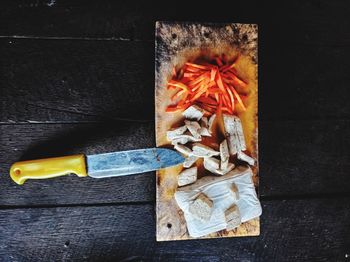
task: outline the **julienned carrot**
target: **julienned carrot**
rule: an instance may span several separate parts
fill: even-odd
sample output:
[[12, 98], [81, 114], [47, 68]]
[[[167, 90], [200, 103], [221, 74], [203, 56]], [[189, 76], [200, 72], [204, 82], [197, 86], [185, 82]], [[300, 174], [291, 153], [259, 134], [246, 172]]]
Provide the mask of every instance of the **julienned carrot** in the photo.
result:
[[174, 67], [173, 70], [173, 79], [168, 82], [168, 89], [176, 89], [175, 93], [171, 96], [171, 101], [177, 101], [177, 103], [168, 107], [165, 111], [170, 112], [182, 111], [194, 104], [196, 104], [205, 110], [205, 115], [209, 116], [215, 112], [220, 113], [221, 111], [233, 114], [236, 108], [236, 101], [240, 104], [242, 109], [246, 110], [241, 95], [236, 91], [235, 87], [246, 87], [247, 83], [237, 76], [237, 70], [234, 66], [238, 58], [238, 55], [235, 60], [229, 64], [226, 57], [223, 55], [220, 57], [215, 57], [215, 64], [211, 64], [207, 63], [199, 64], [188, 62], [177, 73]]

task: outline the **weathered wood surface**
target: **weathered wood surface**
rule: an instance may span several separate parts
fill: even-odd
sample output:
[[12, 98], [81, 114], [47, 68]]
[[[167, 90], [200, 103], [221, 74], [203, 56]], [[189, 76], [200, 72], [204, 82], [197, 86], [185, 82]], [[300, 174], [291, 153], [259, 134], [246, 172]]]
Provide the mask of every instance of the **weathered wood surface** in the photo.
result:
[[[27, 181], [24, 186], [17, 186], [8, 176], [9, 167], [14, 161], [72, 154], [84, 152], [90, 154], [155, 146], [154, 123], [134, 123], [122, 122], [87, 123], [83, 124], [42, 124], [0, 125], [0, 138], [1, 142], [0, 153], [2, 160], [0, 164], [0, 182], [1, 186], [0, 205], [29, 205], [114, 203], [118, 202], [122, 203], [154, 200], [155, 181], [154, 172], [144, 175], [96, 180], [91, 178], [80, 178], [73, 176], [56, 178], [51, 180], [33, 181]], [[260, 195], [264, 197], [282, 197], [318, 194], [349, 194], [350, 182], [348, 174], [350, 159], [350, 142], [349, 137], [345, 131], [350, 129], [350, 121], [292, 121], [261, 121], [260, 126]]]
[[[114, 118], [128, 118], [146, 120], [154, 120], [154, 43], [144, 42], [57, 40], [10, 39], [0, 39], [0, 48], [2, 55], [0, 81], [1, 86], [0, 107], [0, 123], [36, 121], [41, 122], [66, 122], [99, 121]], [[259, 56], [260, 65], [259, 82], [261, 89], [259, 96], [259, 120], [278, 120], [327, 119], [331, 118], [350, 119], [350, 105], [347, 94], [350, 77], [346, 68], [350, 68], [350, 54], [346, 45], [335, 48], [326, 46], [305, 46], [288, 44], [272, 49], [262, 40]]]
[[5, 261], [105, 261], [241, 261], [347, 261], [350, 253], [350, 198], [340, 198], [338, 199], [320, 199], [277, 201], [262, 201], [264, 212], [262, 216], [260, 237], [182, 241], [156, 243], [154, 231], [155, 226], [154, 211], [154, 205], [99, 206], [81, 207], [36, 208], [5, 210], [0, 210], [0, 257]]
[[94, 1], [44, 0], [31, 0], [27, 1], [15, 0], [4, 0], [0, 12], [0, 29], [1, 35], [10, 36], [83, 38], [87, 39], [96, 38], [101, 38], [125, 40], [141, 40], [154, 41], [154, 21], [167, 21], [229, 22], [233, 20], [243, 23], [258, 23], [260, 27], [262, 44], [266, 42], [274, 47], [281, 46], [281, 41], [284, 41], [283, 45], [287, 43], [322, 45], [342, 45], [350, 43], [350, 34], [348, 29], [350, 25], [348, 17], [350, 9], [347, 0], [325, 1], [300, 0], [276, 2], [272, 1], [264, 2], [255, 0], [251, 1], [223, 1], [219, 12], [213, 12], [213, 5], [200, 5], [200, 10], [197, 2], [179, 1], [171, 6], [163, 4], [156, 5], [137, 0], [121, 3], [111, 0]]

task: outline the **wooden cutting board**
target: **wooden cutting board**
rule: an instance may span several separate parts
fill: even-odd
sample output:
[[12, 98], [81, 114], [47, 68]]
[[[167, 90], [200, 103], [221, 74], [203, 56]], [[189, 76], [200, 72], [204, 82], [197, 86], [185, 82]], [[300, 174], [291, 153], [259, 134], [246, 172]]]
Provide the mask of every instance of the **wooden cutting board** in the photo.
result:
[[[245, 104], [248, 110], [237, 113], [241, 120], [248, 150], [251, 156], [258, 160], [258, 72], [257, 66], [258, 62], [257, 47], [258, 27], [254, 24], [223, 24], [156, 22], [155, 83], [155, 108], [156, 142], [157, 147], [172, 147], [166, 139], [166, 132], [181, 122], [183, 118], [181, 113], [166, 113], [165, 109], [170, 103], [170, 98], [173, 91], [167, 90], [167, 82], [171, 79], [173, 67], [181, 68], [185, 62], [193, 61], [201, 57], [212, 57], [224, 54], [231, 60], [239, 53], [240, 57], [237, 62], [237, 69], [243, 79], [248, 81], [248, 92]], [[157, 171], [156, 188], [157, 241], [192, 239], [187, 232], [185, 219], [174, 198], [174, 194], [177, 189], [177, 176], [182, 169], [182, 165]], [[246, 236], [254, 236], [259, 235], [260, 231], [259, 217], [244, 223], [239, 227], [230, 231], [224, 230], [208, 235], [202, 238]], [[256, 187], [258, 186], [258, 163], [252, 168], [254, 175], [253, 180]]]

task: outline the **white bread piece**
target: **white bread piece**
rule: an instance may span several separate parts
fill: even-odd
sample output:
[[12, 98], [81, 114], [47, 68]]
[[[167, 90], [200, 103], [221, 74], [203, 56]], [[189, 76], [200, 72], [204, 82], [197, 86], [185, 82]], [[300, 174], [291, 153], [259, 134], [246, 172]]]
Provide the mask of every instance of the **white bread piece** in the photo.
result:
[[253, 166], [255, 162], [255, 160], [254, 159], [243, 152], [241, 151], [240, 150], [237, 154], [237, 158], [240, 160], [244, 161], [250, 165]]
[[226, 228], [227, 230], [231, 230], [237, 228], [241, 223], [241, 218], [239, 210], [237, 206], [238, 205], [232, 205], [232, 206], [228, 208], [225, 212], [225, 216], [227, 225]]
[[181, 114], [187, 119], [195, 120], [199, 121], [202, 118], [204, 114], [204, 110], [198, 106], [197, 105], [193, 105], [189, 107]]
[[217, 171], [220, 167], [220, 161], [217, 159], [213, 157], [207, 157], [205, 158], [204, 159], [204, 168], [213, 173], [216, 173], [216, 169]]
[[208, 158], [204, 158], [204, 168], [211, 172], [212, 173], [219, 175], [224, 175], [232, 170], [235, 166], [233, 163], [228, 163], [228, 165], [226, 169], [220, 169], [220, 162], [218, 159], [211, 157], [206, 157]]
[[194, 121], [185, 120], [185, 124], [187, 128], [193, 137], [197, 139], [200, 139], [201, 137], [200, 131], [201, 127], [198, 122]]
[[185, 146], [180, 144], [176, 144], [174, 147], [174, 149], [183, 154], [187, 156], [191, 155], [192, 154], [192, 150], [189, 148]]
[[229, 160], [229, 156], [230, 158], [228, 147], [227, 140], [224, 140], [220, 145], [220, 158], [221, 160], [220, 169], [224, 170], [228, 168]]
[[195, 143], [192, 148], [193, 152], [193, 156], [194, 155], [198, 157], [208, 157], [217, 156], [221, 153], [209, 147], [199, 143]]
[[198, 142], [202, 140], [200, 139], [198, 139], [192, 136], [192, 135], [187, 134], [184, 134], [176, 136], [172, 139], [172, 142], [171, 140], [172, 145], [181, 144], [185, 144], [189, 142]]
[[189, 207], [189, 212], [196, 218], [203, 221], [207, 221], [210, 219], [212, 212], [213, 203], [205, 194], [201, 193], [200, 194]]
[[215, 170], [215, 173], [219, 175], [224, 175], [226, 174], [235, 168], [235, 165], [232, 163], [228, 163], [228, 165], [226, 169], [221, 169]]
[[214, 121], [216, 118], [216, 114], [214, 114], [209, 118], [208, 123], [208, 129], [210, 133], [212, 133], [212, 129]]
[[206, 136], [210, 137], [211, 135], [211, 134], [208, 129], [209, 128], [203, 127], [201, 127], [199, 131], [200, 135], [202, 136]]
[[237, 200], [238, 202], [239, 198], [240, 198], [238, 189], [235, 183], [233, 183], [231, 187], [231, 192], [236, 202]]
[[194, 183], [197, 179], [197, 167], [191, 167], [193, 168], [185, 169], [178, 175], [178, 185], [181, 186], [182, 186]]
[[174, 138], [175, 137], [184, 134], [187, 129], [187, 128], [184, 124], [184, 126], [179, 127], [172, 130], [167, 131], [167, 139], [168, 141], [172, 141]]
[[234, 155], [238, 153], [239, 151], [243, 151], [246, 150], [246, 145], [242, 126], [241, 121], [238, 117], [233, 115], [223, 114], [223, 118], [225, 131], [228, 142], [228, 144], [230, 155]]
[[199, 158], [195, 156], [191, 155], [187, 157], [183, 163], [183, 167], [186, 168], [190, 168]]

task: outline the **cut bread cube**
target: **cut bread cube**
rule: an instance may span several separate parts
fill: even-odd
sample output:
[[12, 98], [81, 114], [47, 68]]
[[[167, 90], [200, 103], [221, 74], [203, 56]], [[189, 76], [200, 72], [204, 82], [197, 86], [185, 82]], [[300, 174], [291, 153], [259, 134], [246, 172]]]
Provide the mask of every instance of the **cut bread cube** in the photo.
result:
[[182, 113], [185, 118], [188, 119], [195, 120], [199, 121], [203, 116], [204, 114], [204, 110], [198, 106], [197, 105], [193, 105], [189, 107]]
[[183, 164], [183, 167], [188, 168], [192, 166], [199, 158], [195, 156], [191, 155], [189, 156], [188, 156], [185, 160]]
[[200, 131], [201, 127], [198, 122], [194, 121], [185, 120], [185, 124], [187, 128], [191, 134], [194, 138], [199, 139], [201, 138], [201, 135], [199, 131]]
[[185, 124], [184, 126], [179, 127], [169, 131], [167, 131], [167, 139], [168, 141], [172, 141], [175, 137], [181, 135], [186, 132], [187, 128]]
[[193, 168], [185, 169], [178, 175], [178, 185], [181, 186], [187, 185], [193, 183], [197, 180], [197, 167], [191, 167]]
[[238, 159], [248, 163], [249, 165], [253, 166], [255, 162], [255, 160], [251, 157], [244, 153], [244, 152], [241, 151], [237, 153], [237, 157]]
[[192, 146], [193, 154], [194, 155], [198, 157], [207, 157], [218, 156], [220, 153], [217, 151], [209, 147], [199, 143], [195, 143], [193, 147]]
[[228, 143], [228, 144], [230, 155], [234, 155], [241, 151], [242, 151], [246, 150], [246, 146], [245, 141], [243, 130], [240, 119], [237, 116], [224, 114], [223, 117], [225, 131]]
[[213, 173], [216, 173], [216, 169], [217, 171], [220, 167], [220, 161], [217, 159], [213, 157], [206, 157], [203, 162], [204, 168]]
[[237, 228], [241, 223], [241, 216], [238, 208], [237, 205], [232, 205], [232, 206], [228, 208], [225, 212], [225, 217], [227, 225], [226, 228], [227, 230], [231, 230]]
[[212, 213], [213, 202], [203, 193], [199, 193], [201, 194], [195, 199], [193, 203], [190, 204], [189, 208], [189, 212], [196, 218], [203, 221], [209, 221]]
[[202, 136], [206, 136], [210, 137], [211, 135], [211, 134], [208, 129], [209, 128], [203, 127], [201, 127], [199, 131], [200, 135]]
[[176, 136], [172, 139], [171, 143], [174, 145], [179, 144], [185, 144], [189, 142], [198, 142], [202, 140], [200, 139], [198, 139], [192, 136], [192, 135], [187, 134], [183, 134], [181, 135]]
[[220, 169], [224, 170], [228, 168], [229, 160], [229, 156], [230, 158], [227, 142], [225, 139], [220, 145], [220, 158], [221, 160]]
[[183, 154], [187, 156], [191, 155], [192, 154], [192, 150], [189, 148], [185, 146], [180, 144], [176, 144], [174, 147], [174, 149]]

